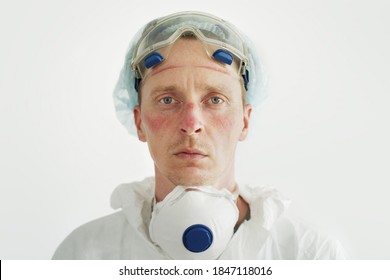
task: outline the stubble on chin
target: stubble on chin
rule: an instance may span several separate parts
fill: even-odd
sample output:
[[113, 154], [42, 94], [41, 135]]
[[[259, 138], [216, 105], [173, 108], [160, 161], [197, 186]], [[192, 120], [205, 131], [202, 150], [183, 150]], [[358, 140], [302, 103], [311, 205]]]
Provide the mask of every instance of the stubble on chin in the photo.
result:
[[211, 182], [213, 181], [210, 175], [206, 174], [185, 174], [181, 173], [183, 174], [175, 174], [168, 176], [168, 179], [176, 186], [201, 186], [214, 185], [212, 184], [216, 182]]

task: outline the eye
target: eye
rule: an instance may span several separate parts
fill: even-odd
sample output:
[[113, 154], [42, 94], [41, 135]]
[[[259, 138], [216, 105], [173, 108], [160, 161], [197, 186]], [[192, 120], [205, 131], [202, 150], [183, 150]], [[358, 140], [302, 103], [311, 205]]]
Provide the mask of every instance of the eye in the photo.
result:
[[160, 102], [167, 105], [170, 104], [171, 104], [175, 101], [174, 100], [172, 97], [165, 97], [161, 99]]
[[211, 97], [210, 100], [211, 103], [214, 104], [219, 104], [224, 102], [224, 100], [219, 97]]

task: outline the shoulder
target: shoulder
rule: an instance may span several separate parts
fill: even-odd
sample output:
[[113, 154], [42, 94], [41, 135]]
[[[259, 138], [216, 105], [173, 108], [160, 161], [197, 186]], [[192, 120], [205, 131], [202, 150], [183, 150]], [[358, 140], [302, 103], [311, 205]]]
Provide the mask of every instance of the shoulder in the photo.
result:
[[336, 240], [320, 232], [307, 224], [291, 218], [286, 215], [290, 201], [274, 187], [257, 187], [245, 185], [240, 185], [239, 188], [241, 196], [249, 203], [251, 211], [251, 220], [256, 226], [261, 227], [269, 232], [269, 237], [260, 251], [258, 257], [262, 259], [345, 259], [346, 255], [340, 243]]
[[122, 209], [112, 214], [92, 221], [80, 226], [70, 233], [58, 247], [53, 255], [53, 259], [116, 259], [121, 258], [124, 250], [124, 246], [130, 246], [137, 242], [134, 236], [138, 233], [143, 239], [144, 233], [140, 228], [144, 227], [143, 223], [149, 219], [152, 200], [154, 192], [154, 177], [149, 177], [142, 181], [122, 184], [115, 188], [111, 196], [111, 205], [113, 209]]
[[80, 226], [70, 233], [58, 247], [53, 255], [53, 259], [94, 259], [103, 257], [96, 254], [102, 250], [99, 248], [112, 247], [113, 243], [117, 243], [121, 236], [127, 224], [126, 219], [122, 211], [114, 213], [89, 222]]
[[278, 252], [281, 259], [294, 259], [311, 260], [328, 259], [326, 260], [335, 259], [346, 259], [347, 257], [345, 252], [339, 241], [334, 239], [328, 235], [321, 232], [311, 226], [284, 216], [282, 216], [275, 224], [271, 232], [269, 241], [267, 245], [271, 247]]

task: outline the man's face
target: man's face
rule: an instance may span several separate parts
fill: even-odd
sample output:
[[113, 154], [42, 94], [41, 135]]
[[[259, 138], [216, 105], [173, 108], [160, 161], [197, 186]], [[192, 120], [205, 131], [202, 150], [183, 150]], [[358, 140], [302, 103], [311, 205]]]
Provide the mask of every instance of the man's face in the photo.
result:
[[170, 182], [174, 186], [178, 185], [189, 186], [210, 185], [219, 188], [230, 188], [234, 186], [234, 161], [237, 142], [245, 139], [251, 110], [250, 105], [243, 106], [242, 95], [242, 86], [236, 66], [222, 64], [211, 59], [207, 54], [201, 42], [194, 39], [180, 39], [172, 46], [167, 60], [152, 69], [144, 80], [141, 88], [142, 100], [140, 107], [135, 107], [134, 114], [139, 139], [148, 143], [149, 150], [155, 165], [156, 184], [160, 181]]

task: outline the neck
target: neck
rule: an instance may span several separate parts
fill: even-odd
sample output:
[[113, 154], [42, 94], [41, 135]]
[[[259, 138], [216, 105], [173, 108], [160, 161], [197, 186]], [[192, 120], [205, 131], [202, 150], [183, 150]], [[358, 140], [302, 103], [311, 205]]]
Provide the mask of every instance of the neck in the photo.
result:
[[[177, 186], [172, 182], [166, 177], [162, 175], [160, 172], [156, 171], [155, 174], [155, 191], [156, 203], [161, 201]], [[238, 196], [236, 204], [239, 211], [239, 217], [237, 223], [235, 227], [237, 229], [244, 220], [248, 217], [249, 213], [249, 206], [247, 202], [240, 196]], [[228, 188], [227, 189], [234, 193], [236, 186], [234, 179], [232, 183], [223, 185]]]
[[241, 224], [243, 222], [247, 219], [250, 213], [249, 210], [249, 206], [248, 204], [240, 195], [237, 200], [237, 207], [239, 211], [239, 217], [237, 223], [235, 227], [235, 230], [239, 229], [238, 228]]

